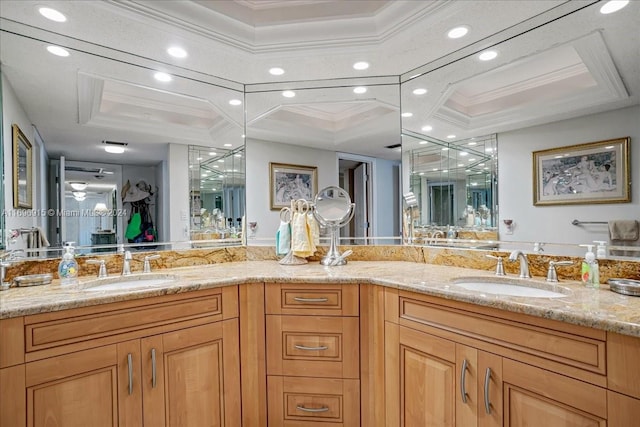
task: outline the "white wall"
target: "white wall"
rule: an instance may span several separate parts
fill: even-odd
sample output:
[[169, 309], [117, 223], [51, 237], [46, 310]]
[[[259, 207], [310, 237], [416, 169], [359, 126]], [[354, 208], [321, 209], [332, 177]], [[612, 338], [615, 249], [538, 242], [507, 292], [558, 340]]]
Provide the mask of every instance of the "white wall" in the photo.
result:
[[[269, 185], [269, 163], [274, 162], [318, 167], [318, 189], [328, 186], [338, 185], [338, 163], [335, 151], [320, 150], [266, 141], [246, 139], [246, 211], [247, 215], [246, 223], [255, 221], [259, 224], [256, 233], [256, 239], [273, 239], [279, 225], [279, 210], [270, 211]], [[248, 240], [247, 244], [261, 244], [256, 240]]]
[[164, 212], [168, 212], [168, 217], [164, 219], [163, 223], [168, 225], [168, 235], [165, 235], [168, 241], [187, 241], [189, 236], [188, 226], [189, 222], [189, 189], [188, 146], [177, 144], [169, 144], [168, 148], [167, 165], [167, 173], [165, 176], [164, 186], [170, 190], [164, 193], [166, 202], [164, 205], [170, 208]]
[[[557, 243], [589, 243], [595, 240], [608, 240], [608, 227], [604, 225], [578, 227], [571, 224], [572, 220], [577, 219], [583, 221], [607, 221], [613, 219], [640, 219], [640, 107], [636, 106], [612, 111], [499, 134], [499, 170], [500, 236], [501, 240], [556, 242]], [[631, 136], [631, 180], [633, 184], [631, 190], [632, 203], [551, 206], [533, 207], [533, 186], [532, 151]], [[507, 235], [505, 226], [501, 221], [505, 219], [513, 219], [516, 225], [513, 235]]]
[[[2, 105], [4, 165], [5, 221], [6, 229], [30, 228], [37, 225], [39, 220], [36, 216], [23, 216], [24, 210], [13, 208], [13, 160], [12, 125], [17, 124], [33, 146], [32, 153], [32, 170], [35, 178], [35, 169], [39, 167], [40, 163], [38, 155], [40, 151], [34, 141], [34, 130], [30, 120], [20, 103], [9, 81], [2, 74]], [[32, 186], [33, 208], [38, 210], [41, 206], [38, 194], [38, 179], [32, 179]], [[19, 237], [16, 243], [8, 246], [8, 249], [26, 249], [26, 240]]]

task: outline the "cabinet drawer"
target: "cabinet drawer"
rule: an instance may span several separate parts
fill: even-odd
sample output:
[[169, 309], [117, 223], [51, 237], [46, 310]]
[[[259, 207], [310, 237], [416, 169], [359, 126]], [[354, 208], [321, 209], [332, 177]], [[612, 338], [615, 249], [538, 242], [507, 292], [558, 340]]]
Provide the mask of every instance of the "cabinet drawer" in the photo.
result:
[[358, 380], [348, 380], [317, 378], [296, 378], [276, 376], [269, 376], [267, 381], [269, 414], [269, 425], [287, 427], [315, 427], [328, 424], [334, 426], [352, 427], [360, 425], [360, 393]]
[[[192, 294], [190, 299], [187, 294], [174, 297], [162, 297], [140, 302], [136, 305], [131, 302], [118, 303], [95, 307], [93, 314], [90, 307], [40, 315], [29, 316], [25, 318], [25, 340], [27, 354], [45, 350], [64, 347], [68, 351], [77, 351], [76, 345], [90, 346], [87, 340], [95, 340], [94, 346], [109, 343], [115, 339], [119, 340], [139, 337], [143, 332], [147, 334], [161, 332], [170, 325], [177, 322], [223, 320], [223, 296], [229, 294], [228, 307], [233, 313], [233, 306], [237, 306], [237, 290], [235, 295], [228, 289], [221, 288], [216, 290], [198, 294]], [[157, 332], [151, 328], [158, 328]]]
[[445, 306], [400, 295], [399, 302], [399, 321], [401, 325], [433, 333], [437, 330], [461, 335], [475, 340], [479, 340], [508, 349], [526, 353], [537, 357], [602, 375], [606, 374], [605, 357], [605, 342], [592, 338], [549, 329], [512, 320], [494, 317], [457, 308]]
[[289, 316], [268, 315], [266, 319], [267, 341], [267, 374], [272, 375], [303, 376], [339, 378], [359, 378], [359, 325], [358, 318], [352, 317]]
[[333, 316], [357, 316], [359, 311], [358, 296], [358, 285], [303, 284], [266, 284], [266, 314], [314, 315]]

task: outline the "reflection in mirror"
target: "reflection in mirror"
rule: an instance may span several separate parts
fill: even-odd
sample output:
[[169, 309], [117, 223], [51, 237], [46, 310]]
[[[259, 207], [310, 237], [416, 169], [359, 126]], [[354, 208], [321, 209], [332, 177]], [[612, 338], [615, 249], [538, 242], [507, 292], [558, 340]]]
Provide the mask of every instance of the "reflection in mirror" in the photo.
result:
[[355, 244], [378, 243], [399, 243], [391, 237], [400, 235], [399, 201], [400, 159], [399, 86], [396, 78], [364, 78], [275, 84], [248, 85], [246, 94], [247, 170], [256, 171], [247, 177], [247, 209], [249, 222], [257, 222], [255, 237], [249, 240], [248, 244], [272, 244], [279, 222], [278, 211], [271, 209], [268, 183], [263, 178], [271, 163], [287, 164], [292, 167], [317, 168], [317, 184], [319, 188], [338, 186], [344, 188], [356, 203], [356, 212], [350, 226], [341, 229], [341, 241]]
[[[62, 243], [69, 241], [81, 246], [76, 252], [82, 254], [103, 250], [114, 251], [120, 243], [142, 250], [174, 247], [189, 247], [189, 159], [188, 146], [225, 147], [225, 152], [241, 153], [244, 145], [244, 118], [242, 85], [168, 65], [155, 63], [144, 58], [15, 23], [3, 22], [1, 43], [3, 126], [18, 124], [33, 144], [33, 212], [44, 212], [43, 216], [8, 214], [6, 228], [21, 230], [38, 230], [51, 245], [46, 251], [30, 246], [28, 238], [16, 238], [9, 249], [31, 249], [33, 253], [59, 256]], [[52, 44], [64, 45], [69, 54], [65, 57], [53, 56], [46, 48]], [[243, 202], [237, 200], [238, 209], [231, 212], [237, 229], [237, 219], [243, 215]], [[159, 69], [170, 76], [163, 81], [153, 77]], [[71, 181], [87, 184], [83, 190], [71, 189]], [[9, 176], [3, 187], [12, 189], [13, 181]], [[233, 185], [243, 187], [239, 175]], [[127, 191], [139, 193], [127, 196]]]
[[[502, 247], [508, 241], [526, 250], [558, 250], [561, 254], [584, 255], [584, 250], [576, 246], [599, 240], [609, 241], [608, 222], [612, 220], [639, 220], [640, 198], [633, 196], [631, 203], [533, 206], [532, 152], [591, 142], [627, 137], [631, 138], [631, 182], [640, 182], [640, 151], [637, 147], [640, 142], [640, 66], [638, 59], [637, 17], [640, 12], [640, 3], [631, 1], [623, 11], [607, 15], [598, 12], [600, 5], [596, 2], [501, 43], [490, 46], [479, 46], [476, 52], [447, 65], [402, 75], [402, 123], [405, 171], [403, 177], [408, 178], [412, 163], [420, 163], [419, 140], [427, 141], [426, 146], [439, 144], [458, 155], [453, 159], [431, 152], [434, 162], [456, 162], [461, 165], [462, 145], [483, 135], [494, 135], [499, 144], [498, 171], [500, 211], [498, 221], [496, 186], [491, 177], [484, 177], [484, 183], [492, 182], [491, 186], [481, 186], [482, 176], [465, 178], [469, 183], [466, 206], [448, 198], [447, 207], [457, 211], [429, 211], [436, 197], [452, 196], [451, 178], [435, 170], [433, 180], [444, 183], [446, 187], [428, 185], [427, 178], [411, 176], [403, 182], [405, 192], [412, 188], [422, 206], [420, 224], [477, 224], [480, 203], [496, 207], [480, 215], [480, 225], [485, 215], [493, 227], [498, 227]], [[577, 226], [571, 224], [574, 219], [595, 223]], [[487, 50], [493, 51], [492, 59], [478, 57]], [[468, 205], [473, 208], [473, 217], [469, 214]]]
[[189, 146], [190, 201], [191, 233], [190, 239], [194, 247], [238, 245], [243, 242], [245, 226], [244, 221], [245, 186], [245, 163], [244, 146], [236, 149], [228, 149], [194, 146]]

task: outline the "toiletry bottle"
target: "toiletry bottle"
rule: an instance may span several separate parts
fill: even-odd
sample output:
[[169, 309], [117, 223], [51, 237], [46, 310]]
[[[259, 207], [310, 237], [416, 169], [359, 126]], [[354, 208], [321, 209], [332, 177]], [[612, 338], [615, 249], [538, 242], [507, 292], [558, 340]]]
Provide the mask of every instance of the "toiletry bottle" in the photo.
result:
[[595, 244], [597, 244], [596, 257], [598, 259], [605, 259], [607, 256], [606, 241], [594, 241]]
[[69, 285], [77, 283], [78, 269], [78, 264], [76, 260], [74, 254], [74, 249], [71, 245], [72, 242], [69, 242], [65, 247], [65, 252], [59, 264], [58, 271], [59, 278], [61, 279], [61, 285]]
[[587, 251], [584, 259], [582, 262], [581, 277], [583, 282], [587, 287], [594, 288], [599, 288], [599, 266], [594, 253], [592, 252], [593, 248], [593, 245], [580, 245], [587, 247]]

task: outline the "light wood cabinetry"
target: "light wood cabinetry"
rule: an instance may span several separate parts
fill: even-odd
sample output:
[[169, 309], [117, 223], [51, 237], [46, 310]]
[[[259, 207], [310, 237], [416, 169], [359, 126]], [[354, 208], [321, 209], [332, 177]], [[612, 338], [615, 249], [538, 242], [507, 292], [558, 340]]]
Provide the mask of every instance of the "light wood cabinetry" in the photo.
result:
[[360, 425], [360, 363], [359, 308], [358, 285], [302, 284], [266, 284], [265, 300], [266, 314], [266, 356], [268, 416], [268, 427], [315, 427], [322, 425], [353, 427]]
[[[28, 362], [0, 369], [0, 384], [4, 395], [10, 395], [17, 409], [1, 406], [0, 419], [2, 426], [21, 427], [58, 426], [190, 426], [199, 425], [240, 426], [240, 379], [237, 286], [223, 289], [197, 292], [187, 297], [164, 297], [152, 298], [135, 303], [127, 302], [94, 307], [95, 314], [84, 308], [27, 317], [23, 318], [25, 342], [23, 357]], [[128, 320], [138, 316], [138, 323]]]
[[[605, 350], [605, 337], [584, 327], [585, 335], [573, 335], [579, 328], [554, 322], [538, 321], [527, 316], [482, 309], [472, 311], [469, 305], [401, 292], [386, 291], [385, 355], [386, 359], [386, 426], [417, 426], [432, 425], [473, 427], [545, 425], [552, 426], [606, 426], [608, 413], [605, 375], [597, 376], [598, 371], [606, 374], [603, 355]], [[610, 396], [608, 400], [617, 402], [622, 406], [632, 404], [627, 400]]]

